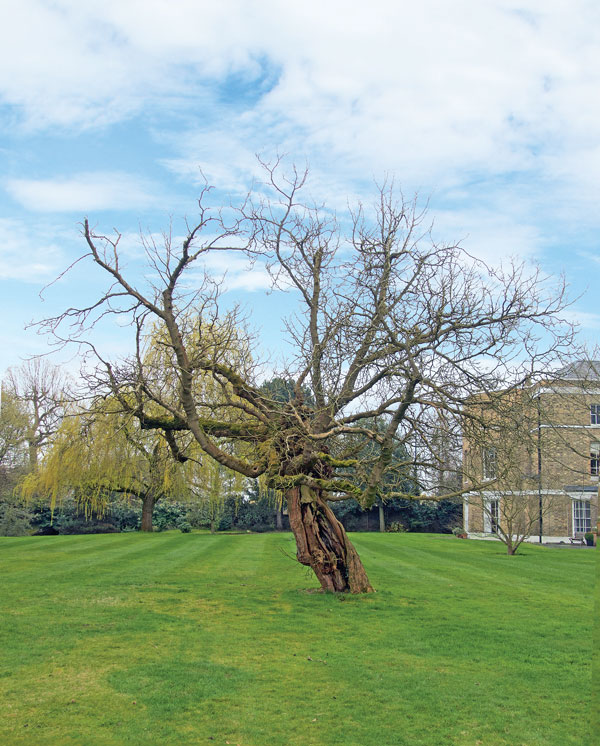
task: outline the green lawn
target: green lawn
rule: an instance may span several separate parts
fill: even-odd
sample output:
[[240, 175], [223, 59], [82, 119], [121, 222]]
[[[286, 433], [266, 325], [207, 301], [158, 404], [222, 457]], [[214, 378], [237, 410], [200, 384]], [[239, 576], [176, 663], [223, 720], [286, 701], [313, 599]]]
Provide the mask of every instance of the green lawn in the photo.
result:
[[63, 746], [71, 744], [240, 744], [244, 746], [367, 746], [468, 744], [472, 746], [543, 746], [593, 743], [585, 735], [591, 716], [591, 657], [595, 550], [526, 546], [517, 557], [506, 557], [500, 544], [418, 534], [354, 535], [354, 539], [378, 594], [350, 598], [306, 591], [317, 587], [313, 577], [294, 561], [292, 535], [224, 535], [165, 533], [148, 535], [131, 534], [0, 539], [1, 593], [0, 743]]

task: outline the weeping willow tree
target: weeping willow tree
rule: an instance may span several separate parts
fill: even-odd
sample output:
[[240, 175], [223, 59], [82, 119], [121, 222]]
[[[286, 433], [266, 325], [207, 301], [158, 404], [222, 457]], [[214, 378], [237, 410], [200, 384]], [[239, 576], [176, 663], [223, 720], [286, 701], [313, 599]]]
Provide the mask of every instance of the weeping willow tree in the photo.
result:
[[211, 460], [202, 458], [192, 438], [186, 433], [165, 433], [160, 430], [142, 430], [137, 418], [124, 411], [113, 401], [65, 418], [37, 470], [26, 475], [21, 484], [20, 491], [25, 498], [31, 499], [35, 496], [48, 498], [53, 510], [65, 496], [72, 496], [86, 514], [102, 515], [109, 508], [111, 497], [116, 493], [141, 501], [142, 510], [140, 530], [153, 531], [153, 515], [156, 504], [163, 499], [200, 500], [216, 504], [223, 499], [217, 465]]
[[[563, 288], [521, 265], [490, 269], [455, 245], [436, 243], [415, 200], [398, 199], [389, 185], [378, 191], [371, 212], [360, 205], [340, 218], [306, 194], [307, 175], [294, 170], [286, 175], [278, 162], [266, 168], [259, 195], [223, 209], [209, 209], [209, 188], [202, 191], [196, 225], [186, 224], [186, 236], [180, 244], [167, 232], [163, 245], [146, 241], [147, 265], [137, 276], [120, 259], [120, 234], [101, 235], [85, 219], [82, 230], [87, 249], [81, 260], [90, 262], [107, 280], [106, 288], [84, 308], [71, 308], [41, 324], [60, 343], [91, 343], [94, 321], [113, 315], [129, 319], [135, 332], [131, 357], [115, 364], [98, 354], [96, 386], [108, 388], [140, 422], [140, 427], [173, 434], [188, 432], [205, 456], [244, 477], [261, 478], [266, 486], [284, 493], [299, 562], [312, 568], [325, 591], [368, 592], [373, 589], [357, 552], [329, 503], [354, 497], [366, 508], [374, 504], [388, 475], [397, 467], [392, 456], [401, 445], [421, 472], [433, 473], [444, 466], [431, 439], [441, 411], [458, 431], [464, 406], [474, 392], [512, 389], [542, 372], [573, 344], [572, 330], [559, 317], [565, 303]], [[238, 309], [223, 301], [223, 286], [209, 270], [228, 259], [248, 261], [248, 272], [256, 265], [271, 278], [271, 292], [286, 291], [295, 296], [295, 313], [282, 321], [290, 352], [274, 374], [293, 384], [288, 399], [260, 389], [269, 358], [252, 361], [259, 353]], [[158, 329], [167, 355], [155, 365], [143, 354], [146, 335]], [[343, 438], [349, 435], [363, 442], [345, 459]], [[219, 396], [207, 396], [198, 381], [211, 380]], [[360, 454], [369, 443], [376, 443], [375, 456], [365, 460]], [[382, 431], [369, 426], [370, 420], [386, 417]], [[416, 497], [400, 490], [389, 497]]]

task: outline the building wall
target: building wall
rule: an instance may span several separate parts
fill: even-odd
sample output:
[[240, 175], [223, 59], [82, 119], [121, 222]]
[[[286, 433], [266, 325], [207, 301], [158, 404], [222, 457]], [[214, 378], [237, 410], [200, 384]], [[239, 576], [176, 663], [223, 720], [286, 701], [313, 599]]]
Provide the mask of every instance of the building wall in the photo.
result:
[[[543, 510], [543, 536], [570, 537], [575, 535], [573, 523], [573, 499], [569, 496], [562, 493], [543, 497], [544, 504]], [[483, 502], [484, 498], [469, 496], [468, 503], [468, 533], [483, 533], [485, 529]], [[531, 515], [532, 519], [527, 534], [534, 535], [539, 535], [539, 522], [537, 518], [539, 508], [538, 497], [534, 495], [522, 496], [524, 515]], [[591, 527], [595, 527], [598, 520], [598, 498], [595, 496], [590, 499]], [[506, 522], [503, 518], [501, 506], [500, 511], [500, 522], [503, 528], [506, 529]]]
[[[463, 442], [465, 470], [464, 487], [498, 493], [509, 490], [516, 492], [530, 493], [528, 497], [523, 494], [523, 511], [530, 511], [535, 520], [529, 531], [533, 536], [540, 531], [537, 519], [538, 503], [537, 490], [541, 489], [545, 495], [554, 494], [543, 499], [550, 504], [544, 511], [543, 535], [562, 537], [574, 535], [573, 518], [573, 498], [579, 495], [590, 499], [592, 528], [596, 526], [598, 518], [598, 494], [591, 489], [598, 486], [598, 477], [590, 472], [590, 448], [592, 443], [600, 443], [600, 425], [592, 424], [590, 417], [590, 404], [600, 404], [600, 381], [596, 381], [586, 389], [568, 382], [538, 387], [529, 391], [514, 392], [509, 400], [506, 422], [493, 421], [498, 415], [492, 409], [484, 430], [485, 438], [473, 427]], [[484, 519], [481, 499], [468, 499], [468, 531], [478, 533], [484, 531]], [[497, 449], [498, 479], [494, 481], [484, 479], [483, 464], [483, 452], [489, 447]], [[541, 472], [538, 471], [538, 447], [541, 458]], [[485, 413], [481, 419], [485, 423]]]
[[573, 387], [564, 386], [563, 391], [540, 393], [540, 411], [541, 417], [540, 440], [542, 455], [542, 477], [547, 485], [553, 484], [590, 486], [598, 484], [598, 477], [590, 474], [590, 447], [592, 443], [600, 442], [600, 425], [592, 425], [590, 421], [590, 404], [600, 404], [600, 394], [588, 393], [578, 394], [573, 392]]

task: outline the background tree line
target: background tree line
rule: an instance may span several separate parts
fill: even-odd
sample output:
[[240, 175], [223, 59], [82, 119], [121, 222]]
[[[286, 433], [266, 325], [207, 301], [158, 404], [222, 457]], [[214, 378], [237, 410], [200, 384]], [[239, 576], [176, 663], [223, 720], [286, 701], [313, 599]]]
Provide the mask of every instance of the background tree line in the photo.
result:
[[[71, 381], [56, 366], [36, 360], [10, 372], [9, 385], [3, 389], [0, 416], [0, 535], [8, 536], [119, 532], [124, 531], [204, 528], [216, 531], [242, 530], [259, 531], [290, 530], [282, 499], [273, 490], [261, 490], [255, 480], [241, 480], [210, 463], [213, 472], [176, 471], [183, 466], [168, 451], [168, 446], [155, 431], [141, 432], [134, 421], [124, 420], [122, 413], [106, 403], [91, 414], [69, 401]], [[366, 511], [355, 499], [333, 504], [335, 514], [348, 530], [393, 530], [448, 532], [460, 521], [461, 505], [451, 501], [437, 503], [391, 498]], [[293, 383], [276, 377], [264, 383], [262, 389], [281, 402], [288, 401]], [[193, 482], [200, 477], [207, 480], [202, 491]], [[57, 383], [48, 390], [47, 380]]]

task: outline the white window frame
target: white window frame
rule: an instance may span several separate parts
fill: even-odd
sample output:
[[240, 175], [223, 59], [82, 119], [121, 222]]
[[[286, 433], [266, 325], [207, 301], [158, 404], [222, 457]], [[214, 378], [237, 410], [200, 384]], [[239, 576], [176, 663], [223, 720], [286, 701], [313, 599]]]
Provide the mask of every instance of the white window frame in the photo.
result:
[[496, 534], [498, 533], [498, 527], [500, 516], [500, 498], [487, 498], [485, 501], [484, 516], [484, 532]]
[[590, 404], [590, 425], [600, 425], [600, 404]]
[[591, 505], [589, 500], [573, 500], [572, 503], [573, 535], [582, 534], [587, 533], [591, 531]]
[[590, 442], [590, 474], [592, 478], [598, 478], [600, 475], [600, 442]]
[[482, 474], [484, 480], [492, 480], [497, 478], [497, 449], [493, 447], [482, 448]]

